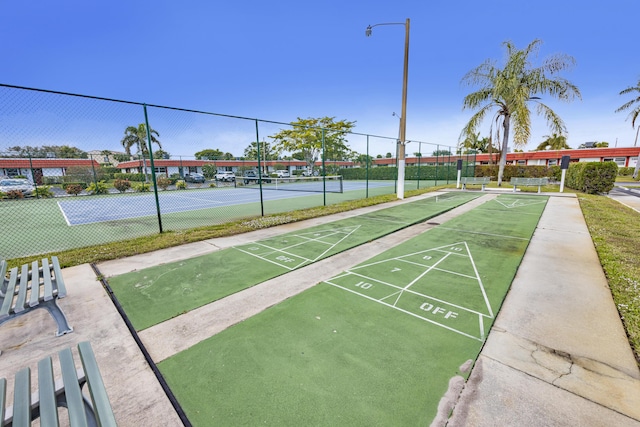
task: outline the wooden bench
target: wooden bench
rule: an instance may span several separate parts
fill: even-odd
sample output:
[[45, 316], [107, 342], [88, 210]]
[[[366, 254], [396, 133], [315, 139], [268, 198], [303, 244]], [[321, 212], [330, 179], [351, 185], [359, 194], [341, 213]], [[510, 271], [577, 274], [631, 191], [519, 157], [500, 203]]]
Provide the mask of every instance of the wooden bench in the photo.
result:
[[58, 329], [56, 335], [59, 336], [73, 331], [61, 309], [57, 304], [57, 299], [66, 297], [66, 291], [58, 259], [54, 256], [49, 264], [48, 258], [43, 259], [41, 265], [36, 261], [30, 264], [23, 264], [21, 268], [15, 267], [11, 269], [8, 277], [6, 276], [8, 265], [5, 260], [0, 261], [0, 325], [14, 318], [27, 313], [32, 310], [39, 308], [45, 308], [56, 321]]
[[513, 185], [513, 192], [517, 192], [516, 191], [517, 186], [538, 186], [538, 193], [542, 192], [541, 191], [541, 186], [549, 184], [549, 179], [545, 177], [546, 178], [526, 178], [512, 177], [509, 184]]
[[469, 185], [481, 185], [481, 191], [485, 191], [485, 185], [489, 183], [491, 179], [490, 177], [462, 177], [461, 180], [462, 186], [462, 190], [466, 190], [466, 186]]
[[[61, 371], [61, 379], [54, 381], [52, 357], [48, 357], [38, 362], [38, 393], [31, 391], [31, 370], [27, 367], [17, 372], [15, 376], [13, 407], [6, 407], [7, 385], [7, 378], [0, 378], [0, 425], [16, 427], [31, 426], [31, 421], [40, 418], [40, 426], [60, 426], [60, 414], [63, 419], [63, 425], [78, 426], [117, 426], [116, 422], [92, 348], [88, 342], [80, 342], [78, 348], [82, 368], [77, 370], [70, 347], [58, 352]], [[82, 393], [82, 388], [86, 383], [90, 399]], [[58, 411], [62, 407], [67, 408], [67, 411]], [[68, 419], [63, 415], [67, 412]]]

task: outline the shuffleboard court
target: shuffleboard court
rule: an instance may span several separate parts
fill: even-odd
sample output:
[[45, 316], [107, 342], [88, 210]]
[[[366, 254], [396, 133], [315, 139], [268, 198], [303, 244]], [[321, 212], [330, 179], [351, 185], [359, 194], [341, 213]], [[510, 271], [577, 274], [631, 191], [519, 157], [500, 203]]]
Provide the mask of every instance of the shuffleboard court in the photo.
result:
[[135, 328], [141, 330], [254, 285], [406, 227], [426, 220], [476, 198], [479, 194], [467, 193], [444, 193], [413, 202], [330, 223], [236, 247], [178, 262], [170, 263], [110, 278], [109, 282]]
[[219, 425], [429, 425], [436, 416], [439, 402], [454, 376], [467, 377], [514, 277], [546, 203], [547, 197], [500, 197], [393, 248], [161, 362], [158, 366], [194, 426]]
[[[157, 216], [155, 195], [151, 193], [142, 194], [127, 194], [122, 198], [121, 202], [127, 209], [113, 209], [114, 198], [119, 195], [111, 195], [101, 198], [77, 198], [61, 200], [56, 203], [69, 226]], [[163, 191], [158, 194], [161, 214], [167, 214], [255, 203], [260, 202], [260, 194], [257, 186], [252, 188], [243, 188], [225, 187], [206, 189], [206, 188], [187, 191]], [[317, 195], [319, 191], [301, 191], [273, 190], [263, 191], [263, 200], [267, 202]], [[360, 191], [366, 187], [366, 182], [348, 182], [343, 183], [344, 191]], [[369, 182], [369, 188], [393, 187], [393, 182]]]

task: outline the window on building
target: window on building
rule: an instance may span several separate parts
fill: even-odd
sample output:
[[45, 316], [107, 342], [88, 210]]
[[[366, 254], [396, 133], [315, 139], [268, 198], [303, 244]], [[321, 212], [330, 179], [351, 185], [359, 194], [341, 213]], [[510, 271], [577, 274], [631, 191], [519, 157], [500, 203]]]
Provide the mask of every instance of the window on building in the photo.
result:
[[189, 173], [196, 173], [198, 172], [197, 167], [193, 166], [190, 166], [188, 167]]
[[6, 171], [6, 175], [9, 177], [15, 177], [20, 175], [20, 170], [16, 168], [7, 168]]
[[161, 173], [166, 174], [167, 172], [167, 168], [165, 167], [154, 167], [155, 173]]
[[517, 165], [526, 165], [526, 160], [517, 160]]
[[549, 159], [548, 162], [548, 166], [557, 166], [558, 164], [558, 159]]

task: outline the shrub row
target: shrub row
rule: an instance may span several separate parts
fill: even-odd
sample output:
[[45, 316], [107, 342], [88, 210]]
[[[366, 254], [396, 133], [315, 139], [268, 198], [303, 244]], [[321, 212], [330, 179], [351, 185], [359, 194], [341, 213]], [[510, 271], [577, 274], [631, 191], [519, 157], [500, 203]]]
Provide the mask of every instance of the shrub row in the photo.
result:
[[114, 179], [125, 180], [139, 182], [144, 182], [145, 180], [145, 174], [139, 173], [115, 173], [114, 175]]
[[[405, 169], [405, 180], [455, 180], [457, 177], [457, 170], [455, 165], [440, 165], [438, 166], [407, 166]], [[393, 180], [397, 179], [397, 169], [394, 165], [393, 167], [378, 167], [370, 168], [368, 172], [368, 179], [373, 180]], [[367, 168], [348, 168], [337, 171], [346, 180], [363, 180], [367, 178]], [[473, 172], [473, 165], [468, 166], [470, 172]]]
[[613, 162], [582, 162], [571, 164], [567, 172], [566, 181], [566, 187], [592, 194], [607, 193], [613, 188], [618, 171], [618, 166]]

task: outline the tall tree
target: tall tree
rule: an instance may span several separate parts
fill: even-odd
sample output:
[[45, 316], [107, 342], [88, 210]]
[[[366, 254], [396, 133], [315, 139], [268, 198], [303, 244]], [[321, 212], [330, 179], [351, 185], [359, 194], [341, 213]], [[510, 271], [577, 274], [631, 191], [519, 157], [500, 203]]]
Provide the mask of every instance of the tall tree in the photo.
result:
[[[636, 121], [640, 113], [640, 78], [635, 86], [631, 86], [623, 90], [618, 94], [622, 95], [633, 94], [634, 98], [624, 104], [615, 111], [618, 112], [630, 110], [630, 112], [627, 119], [631, 119], [632, 128], [635, 129]], [[634, 179], [638, 178], [640, 170], [640, 155], [639, 153], [633, 175]], [[638, 138], [638, 134], [640, 131], [640, 126], [638, 126], [634, 143], [634, 148], [637, 144]]]
[[322, 118], [314, 118], [300, 119], [291, 123], [292, 129], [285, 129], [270, 137], [274, 140], [274, 149], [294, 153], [301, 152], [308, 168], [312, 169], [315, 163], [319, 159], [323, 149], [323, 135], [324, 141], [325, 159], [338, 160], [351, 158], [351, 150], [347, 145], [346, 134], [355, 126], [355, 122], [350, 122], [345, 120], [335, 121], [335, 117], [324, 117]]
[[567, 144], [566, 140], [566, 136], [553, 133], [551, 136], [545, 136], [546, 139], [538, 145], [534, 151], [552, 150], [556, 150], [571, 149], [571, 147]]
[[494, 120], [497, 126], [497, 140], [503, 137], [498, 176], [498, 186], [502, 181], [511, 130], [513, 126], [513, 142], [515, 147], [525, 146], [529, 140], [531, 123], [529, 104], [536, 103], [536, 114], [544, 116], [553, 133], [562, 134], [566, 133], [566, 127], [562, 119], [537, 96], [545, 94], [563, 101], [570, 101], [581, 96], [578, 88], [567, 80], [558, 76], [561, 71], [571, 68], [576, 61], [570, 56], [562, 54], [553, 55], [544, 59], [541, 66], [535, 67], [531, 64], [531, 56], [537, 56], [541, 40], [534, 40], [524, 49], [518, 49], [509, 41], [503, 43], [506, 50], [506, 61], [502, 68], [497, 67], [495, 61], [489, 59], [463, 76], [463, 83], [475, 86], [479, 85], [480, 89], [467, 95], [464, 99], [463, 108], [477, 110], [461, 132], [461, 140], [476, 133], [479, 126], [489, 112], [495, 111]]
[[[276, 149], [272, 143], [267, 142], [263, 140], [260, 144], [260, 160], [277, 160], [280, 154], [280, 150]], [[244, 158], [254, 160], [258, 159], [258, 144], [254, 141], [247, 146], [244, 151]]]
[[221, 150], [217, 149], [205, 149], [195, 153], [195, 158], [198, 160], [215, 160], [222, 159], [224, 155], [224, 154]]
[[[145, 123], [142, 123], [137, 126], [130, 126], [125, 129], [125, 136], [121, 142], [127, 154], [131, 156], [131, 147], [137, 146], [136, 152], [140, 152], [144, 157], [148, 157], [147, 138], [147, 131]], [[158, 132], [150, 128], [149, 131], [151, 142], [157, 144], [160, 149], [162, 149], [161, 143], [156, 137], [160, 136]]]
[[66, 145], [61, 146], [57, 146], [44, 146], [40, 147], [38, 146], [34, 147], [30, 146], [15, 146], [7, 148], [10, 153], [2, 154], [7, 157], [21, 157], [28, 158], [26, 157], [39, 158], [81, 158], [85, 159], [88, 158], [88, 154], [80, 149]]

